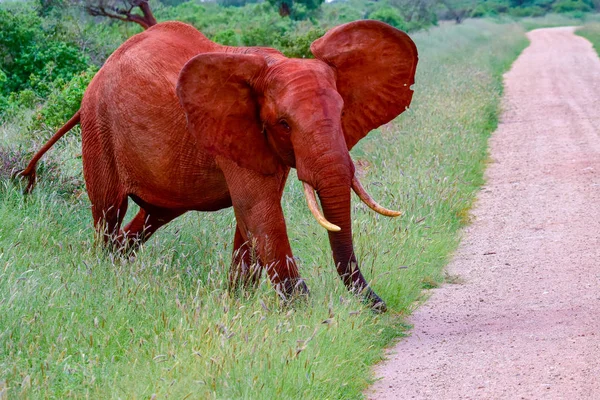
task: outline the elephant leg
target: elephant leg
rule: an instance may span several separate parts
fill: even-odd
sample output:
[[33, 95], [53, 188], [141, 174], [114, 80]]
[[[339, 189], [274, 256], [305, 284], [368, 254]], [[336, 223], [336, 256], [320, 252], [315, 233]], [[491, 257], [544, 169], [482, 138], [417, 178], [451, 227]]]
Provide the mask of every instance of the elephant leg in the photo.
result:
[[103, 134], [94, 122], [84, 118], [82, 113], [81, 125], [82, 129], [83, 172], [91, 205], [91, 210], [95, 229], [107, 246], [114, 248], [119, 246], [118, 239], [120, 227], [127, 210], [128, 202], [127, 194], [122, 185], [115, 163], [113, 154], [107, 149], [102, 140]]
[[152, 207], [145, 208], [141, 207], [139, 211], [136, 215], [123, 229], [119, 235], [119, 239], [122, 249], [128, 251], [135, 250], [143, 243], [155, 232], [161, 227], [184, 213], [186, 210], [175, 210]]
[[240, 287], [256, 287], [260, 279], [262, 272], [262, 266], [257, 256], [255, 247], [245, 240], [242, 235], [237, 225], [234, 240], [234, 248], [232, 258], [232, 263], [229, 275], [230, 288], [234, 290]]
[[102, 238], [103, 242], [108, 246], [114, 248], [119, 248], [119, 242], [118, 238], [119, 234], [120, 226], [127, 211], [128, 200], [126, 195], [122, 195], [118, 190], [110, 190], [98, 195], [97, 191], [91, 190], [88, 186], [88, 192], [92, 207], [92, 215], [94, 222], [95, 229]]
[[226, 178], [237, 222], [237, 230], [240, 234], [236, 244], [247, 243], [257, 250], [259, 260], [266, 270], [270, 281], [280, 295], [285, 298], [296, 293], [307, 293], [308, 289], [299, 275], [298, 269], [292, 253], [287, 234], [285, 221], [281, 205], [281, 198], [287, 176], [287, 171], [272, 175], [264, 175], [257, 172], [239, 167], [232, 161], [218, 156], [217, 160]]
[[105, 245], [115, 249], [119, 247], [119, 235], [120, 227], [127, 210], [127, 196], [122, 196], [124, 197], [117, 198], [112, 202], [100, 205], [96, 204], [92, 204], [92, 212], [96, 231], [101, 235]]
[[306, 294], [308, 290], [304, 282], [300, 277], [296, 263], [293, 257], [286, 230], [282, 212], [278, 203], [276, 209], [263, 214], [254, 215], [245, 210], [235, 210], [236, 216], [242, 239], [251, 250], [255, 249], [258, 254], [258, 262], [264, 266], [270, 281], [276, 290], [284, 299], [297, 294]]

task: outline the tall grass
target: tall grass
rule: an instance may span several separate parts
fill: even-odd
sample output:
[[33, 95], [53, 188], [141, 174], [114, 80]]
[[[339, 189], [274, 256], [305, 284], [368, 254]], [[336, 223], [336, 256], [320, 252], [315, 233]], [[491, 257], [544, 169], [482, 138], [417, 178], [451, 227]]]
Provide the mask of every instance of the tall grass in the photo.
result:
[[[424, 288], [434, 287], [444, 279], [442, 269], [458, 242], [458, 229], [465, 224], [477, 189], [481, 184], [489, 134], [496, 127], [502, 86], [501, 75], [526, 45], [523, 28], [516, 24], [496, 24], [482, 20], [444, 26], [413, 35], [421, 54], [413, 104], [399, 119], [372, 133], [353, 152], [353, 159], [361, 165], [362, 180], [374, 197], [389, 207], [404, 210], [402, 218], [391, 220], [374, 214], [355, 200], [353, 223], [356, 248], [363, 270], [377, 292], [386, 300], [391, 311], [382, 315], [373, 314], [357, 299], [348, 294], [335, 273], [325, 232], [314, 222], [304, 203], [301, 186], [292, 173], [282, 200], [292, 245], [311, 290], [310, 299], [288, 306], [281, 304], [265, 278], [256, 291], [234, 296], [227, 291], [226, 280], [234, 228], [232, 210], [209, 213], [189, 213], [158, 232], [133, 260], [106, 253], [94, 240], [88, 201], [83, 190], [63, 191], [60, 179], [48, 173], [32, 195], [25, 199], [7, 178], [0, 182], [0, 383], [11, 397], [98, 398], [226, 398], [358, 398], [371, 379], [370, 367], [382, 357], [382, 348], [405, 331], [404, 317], [413, 309]], [[48, 164], [70, 163], [69, 171], [80, 168], [73, 136], [50, 154]], [[1, 137], [17, 140], [15, 135], [4, 133]], [[6, 138], [0, 147], [11, 148]]]
[[600, 54], [600, 22], [596, 21], [590, 21], [581, 27], [576, 30], [576, 34], [585, 38], [591, 42], [596, 52]]
[[598, 22], [600, 18], [599, 14], [595, 13], [570, 13], [559, 14], [552, 13], [539, 17], [528, 17], [520, 19], [519, 21], [527, 31], [540, 28], [545, 28], [569, 26], [580, 26], [589, 23]]

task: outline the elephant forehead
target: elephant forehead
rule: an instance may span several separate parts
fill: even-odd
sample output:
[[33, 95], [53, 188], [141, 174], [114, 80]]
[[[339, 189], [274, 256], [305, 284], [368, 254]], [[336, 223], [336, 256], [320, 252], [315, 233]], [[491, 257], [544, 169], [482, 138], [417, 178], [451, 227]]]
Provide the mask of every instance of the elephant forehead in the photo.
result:
[[307, 123], [325, 118], [334, 118], [339, 120], [343, 104], [343, 100], [337, 91], [333, 88], [320, 86], [321, 87], [299, 88], [283, 90], [279, 96], [275, 96], [272, 100], [275, 105], [273, 109], [279, 114], [297, 118]]
[[317, 91], [326, 88], [335, 88], [335, 78], [333, 70], [326, 64], [320, 60], [292, 59], [287, 59], [270, 66], [267, 75], [267, 85], [272, 89], [280, 92], [285, 90], [285, 92], [299, 90], [313, 90]]

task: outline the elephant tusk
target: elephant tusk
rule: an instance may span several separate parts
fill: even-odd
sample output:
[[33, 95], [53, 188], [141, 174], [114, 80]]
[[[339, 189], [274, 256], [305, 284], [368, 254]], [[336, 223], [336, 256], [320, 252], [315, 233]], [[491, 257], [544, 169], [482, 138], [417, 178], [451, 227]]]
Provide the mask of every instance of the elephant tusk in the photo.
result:
[[329, 222], [323, 215], [319, 209], [316, 198], [314, 189], [309, 183], [303, 182], [304, 193], [307, 201], [308, 206], [311, 212], [319, 224], [323, 227], [329, 231], [336, 232], [340, 231], [342, 229], [340, 227]]
[[362, 201], [370, 208], [376, 212], [382, 215], [390, 217], [394, 217], [401, 216], [402, 212], [387, 209], [378, 204], [366, 191], [356, 176], [352, 180], [352, 188]]

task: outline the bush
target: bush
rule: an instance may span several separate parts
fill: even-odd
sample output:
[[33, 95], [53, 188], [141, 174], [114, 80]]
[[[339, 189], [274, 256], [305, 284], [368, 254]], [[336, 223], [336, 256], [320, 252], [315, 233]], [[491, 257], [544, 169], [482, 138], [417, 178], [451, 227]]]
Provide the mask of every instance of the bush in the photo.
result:
[[38, 96], [44, 96], [48, 94], [54, 80], [60, 79], [69, 80], [77, 73], [86, 69], [89, 63], [88, 57], [84, 55], [75, 43], [67, 41], [58, 35], [56, 26], [47, 26], [40, 17], [38, 17], [32, 9], [21, 8], [13, 10], [0, 9], [0, 19], [2, 23], [0, 31], [0, 58], [3, 62], [3, 73], [5, 77], [5, 82], [2, 86], [2, 92], [5, 96], [12, 92], [17, 92], [28, 88], [33, 89]]
[[75, 76], [68, 82], [55, 88], [50, 94], [46, 102], [37, 113], [32, 124], [32, 129], [38, 129], [44, 126], [54, 131], [62, 126], [79, 110], [82, 98], [89, 83], [97, 71], [97, 67], [89, 67], [88, 69]]
[[13, 92], [6, 96], [0, 96], [0, 121], [3, 122], [16, 117], [21, 109], [26, 109], [33, 108], [39, 101], [39, 97], [30, 89], [25, 89], [19, 92]]
[[374, 20], [378, 20], [386, 23], [399, 29], [403, 30], [407, 30], [408, 26], [407, 22], [403, 18], [400, 13], [398, 9], [392, 7], [386, 6], [376, 10], [369, 14], [368, 18]]
[[516, 17], [537, 17], [542, 16], [546, 14], [546, 10], [541, 7], [537, 6], [532, 6], [528, 7], [523, 7], [511, 8], [509, 12], [510, 15]]
[[499, 14], [507, 13], [510, 9], [510, 4], [506, 1], [491, 1], [489, 2], [481, 3], [476, 6], [471, 13], [471, 17], [476, 17], [495, 16]]
[[353, 7], [345, 2], [335, 2], [328, 5], [322, 9], [322, 16], [321, 21], [325, 23], [329, 26], [333, 26], [364, 18], [365, 18], [367, 14], [364, 10]]
[[162, 21], [176, 20], [190, 24], [198, 28], [202, 28], [202, 23], [205, 18], [206, 7], [191, 1], [187, 1], [176, 6], [163, 8], [155, 12], [156, 18]]
[[285, 34], [286, 30], [281, 28], [274, 25], [268, 25], [266, 26], [253, 27], [242, 33], [240, 37], [242, 45], [247, 46], [268, 46], [273, 47], [279, 37]]
[[218, 33], [211, 39], [214, 41], [221, 44], [231, 46], [241, 46], [241, 40], [233, 29], [227, 29]]
[[553, 5], [552, 8], [553, 11], [558, 13], [577, 12], [590, 12], [593, 7], [581, 0], [561, 0]]
[[549, 12], [564, 13], [568, 13], [574, 16], [583, 17], [583, 14], [594, 10], [594, 0], [531, 0], [519, 1], [495, 0], [487, 2], [481, 2], [472, 10], [471, 17], [477, 17], [494, 16], [500, 14], [508, 14], [514, 17], [520, 18], [525, 17], [537, 17], [545, 15]]
[[311, 43], [325, 34], [325, 30], [321, 28], [313, 28], [306, 33], [299, 35], [295, 35], [288, 32], [280, 40], [278, 47], [287, 57], [302, 58], [312, 58], [314, 57], [310, 50]]

